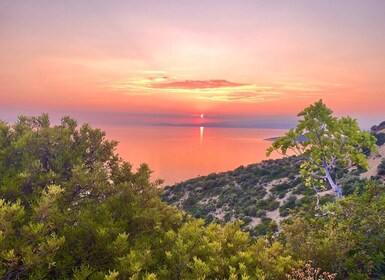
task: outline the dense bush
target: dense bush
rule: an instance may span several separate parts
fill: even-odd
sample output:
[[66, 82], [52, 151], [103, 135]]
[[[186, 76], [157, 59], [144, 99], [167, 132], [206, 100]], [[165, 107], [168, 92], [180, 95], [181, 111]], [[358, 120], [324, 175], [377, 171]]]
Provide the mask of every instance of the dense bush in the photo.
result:
[[272, 211], [278, 208], [279, 206], [279, 202], [275, 200], [275, 197], [271, 195], [268, 198], [260, 200], [256, 203], [257, 208], [268, 211]]
[[305, 259], [314, 260], [315, 265], [325, 270], [338, 273], [338, 279], [369, 279], [368, 273], [371, 279], [379, 279], [385, 275], [385, 245], [383, 241], [385, 237], [385, 219], [383, 214], [385, 210], [385, 187], [372, 183], [367, 184], [362, 195], [356, 193], [345, 199], [329, 204], [322, 209], [324, 214], [317, 218], [314, 214], [302, 215], [287, 221], [283, 226], [280, 238], [295, 257]]
[[277, 223], [271, 219], [270, 218], [262, 217], [261, 222], [261, 223], [254, 227], [254, 234], [258, 236], [272, 235], [273, 234], [277, 231], [278, 227], [277, 228]]
[[385, 175], [385, 159], [382, 159], [382, 160], [378, 167], [377, 172], [378, 175], [383, 176]]
[[375, 136], [377, 140], [376, 143], [379, 146], [383, 146], [381, 145], [385, 144], [385, 133], [377, 133], [373, 135]]

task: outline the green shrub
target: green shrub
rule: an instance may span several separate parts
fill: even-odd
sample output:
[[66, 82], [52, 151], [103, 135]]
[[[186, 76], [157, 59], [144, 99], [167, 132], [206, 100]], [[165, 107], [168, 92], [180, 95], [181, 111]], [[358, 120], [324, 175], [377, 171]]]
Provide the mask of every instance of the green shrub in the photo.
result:
[[378, 175], [383, 176], [385, 175], [385, 159], [382, 159], [382, 160], [378, 167], [377, 172]]
[[376, 143], [378, 146], [382, 146], [385, 142], [385, 133], [377, 133], [373, 135], [375, 136], [377, 140]]

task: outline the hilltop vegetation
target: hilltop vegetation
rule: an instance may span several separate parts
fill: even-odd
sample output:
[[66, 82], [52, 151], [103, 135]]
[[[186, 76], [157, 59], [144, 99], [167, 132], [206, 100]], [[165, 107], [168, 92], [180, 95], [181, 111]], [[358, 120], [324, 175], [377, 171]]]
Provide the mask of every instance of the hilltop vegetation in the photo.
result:
[[[182, 211], [161, 201], [157, 182], [150, 182], [150, 168], [144, 164], [135, 171], [114, 152], [117, 142], [106, 140], [105, 133], [86, 124], [78, 126], [75, 120], [65, 116], [59, 125], [51, 126], [47, 114], [37, 117], [22, 117], [14, 124], [0, 123], [0, 274], [3, 279], [223, 279], [306, 279], [298, 275], [315, 273], [314, 266], [337, 274], [320, 274], [316, 279], [379, 279], [385, 272], [384, 241], [385, 233], [385, 194], [383, 185], [373, 183], [360, 183], [358, 190], [347, 198], [326, 204], [333, 196], [322, 198], [320, 212], [331, 214], [316, 217], [309, 207], [298, 207], [302, 205], [313, 205], [315, 201], [298, 177], [300, 160], [295, 157], [279, 160], [271, 160], [237, 169], [231, 172], [190, 180], [173, 195], [174, 203], [190, 200], [185, 191], [204, 197], [204, 192], [209, 193], [211, 198], [201, 205], [199, 216], [205, 217], [203, 205], [218, 204], [231, 222], [221, 225], [212, 218], [212, 222], [194, 218]], [[287, 222], [282, 223], [279, 234], [261, 238], [250, 238], [249, 234], [241, 230], [242, 221], [247, 225], [246, 213], [262, 210], [260, 218], [261, 226], [252, 233], [259, 235], [275, 231], [276, 226], [268, 216], [272, 211], [278, 211], [282, 205], [289, 209], [300, 208]], [[347, 179], [348, 186], [353, 186], [358, 176]], [[243, 212], [227, 211], [233, 206]], [[203, 178], [206, 185], [197, 187]], [[191, 197], [189, 207], [195, 203]], [[172, 193], [173, 187], [165, 191]]]
[[[282, 159], [265, 161], [259, 164], [253, 164], [246, 167], [241, 166], [233, 171], [200, 177], [165, 188], [162, 196], [164, 201], [181, 208], [198, 218], [204, 218], [207, 222], [216, 221], [220, 223], [237, 220], [243, 220], [243, 229], [249, 232], [254, 236], [272, 234], [279, 228], [279, 224], [282, 219], [303, 208], [310, 211], [336, 199], [332, 192], [338, 193], [338, 198], [342, 198], [342, 189], [345, 196], [363, 188], [365, 175], [372, 175], [374, 168], [379, 176], [385, 173], [385, 161], [380, 162], [381, 152], [385, 152], [381, 146], [379, 153], [374, 153], [376, 149], [375, 143], [381, 145], [385, 123], [372, 127], [372, 133], [360, 130], [357, 121], [349, 117], [336, 118], [332, 116], [332, 112], [321, 100], [306, 108], [298, 114], [300, 118], [297, 128], [289, 130], [285, 136], [276, 138], [266, 154], [277, 151], [286, 156], [288, 151], [296, 156], [287, 157]], [[369, 166], [367, 158], [372, 150], [375, 160], [368, 160], [372, 165], [371, 172], [361, 175]]]
[[161, 201], [157, 184], [150, 181], [150, 170], [144, 163], [137, 171], [133, 171], [130, 164], [121, 160], [114, 151], [117, 142], [105, 140], [105, 133], [86, 124], [79, 127], [74, 119], [65, 117], [59, 125], [51, 126], [47, 114], [39, 117], [21, 117], [13, 126], [1, 121], [0, 127], [0, 276], [5, 279], [206, 279], [236, 279], [241, 276], [256, 279], [282, 279], [291, 268], [298, 266], [299, 262], [293, 259], [280, 243], [261, 239], [256, 242], [250, 242], [249, 235], [240, 231], [239, 222], [221, 226], [215, 223], [205, 227], [203, 221], [194, 219], [174, 207], [169, 206]]
[[[272, 219], [277, 220], [288, 215], [288, 210], [308, 202], [312, 192], [305, 188], [303, 182], [298, 178], [300, 161], [294, 157], [284, 159], [263, 161], [259, 164], [253, 164], [245, 167], [241, 166], [233, 171], [216, 174], [215, 173], [186, 181], [164, 189], [162, 196], [163, 200], [179, 207], [198, 218], [205, 218], [207, 222], [216, 221], [223, 223], [236, 220], [243, 220], [243, 227], [253, 235], [266, 234], [266, 230], [275, 231], [277, 224]], [[264, 227], [258, 226], [263, 220]]]
[[[243, 220], [242, 228], [253, 236], [272, 234], [276, 232], [281, 221], [292, 213], [304, 208], [313, 211], [317, 201], [315, 190], [307, 187], [299, 175], [301, 160], [295, 156], [287, 158], [272, 160], [267, 160], [260, 163], [240, 167], [232, 171], [198, 177], [175, 185], [165, 187], [161, 198], [169, 204], [177, 206], [197, 218], [202, 218], [209, 222], [214, 221], [223, 224], [230, 221]], [[344, 194], [350, 194], [364, 186], [364, 180], [360, 178], [361, 169], [357, 169], [344, 175], [341, 180], [341, 184], [344, 190]], [[320, 191], [319, 205], [321, 206], [335, 200], [334, 192], [330, 189]]]
[[[303, 117], [296, 130], [291, 130], [284, 136], [276, 139], [270, 152], [274, 149], [280, 149], [284, 155], [288, 149], [293, 149], [299, 156], [267, 161], [261, 163], [239, 168], [233, 171], [196, 178], [165, 188], [162, 198], [167, 202], [182, 208], [196, 216], [205, 218], [207, 222], [215, 221], [221, 223], [239, 219], [243, 221], [243, 229], [255, 236], [268, 235], [270, 239], [281, 241], [296, 259], [305, 259], [312, 260], [323, 268], [337, 273], [339, 279], [378, 279], [384, 275], [385, 263], [385, 248], [382, 241], [385, 236], [383, 213], [385, 202], [384, 186], [380, 184], [385, 167], [385, 160], [378, 161], [384, 154], [383, 145], [377, 152], [370, 155], [369, 151], [375, 151], [374, 142], [382, 146], [383, 128], [384, 123], [372, 128], [372, 136], [367, 132], [360, 130], [356, 121], [348, 117], [339, 120], [331, 116], [332, 111], [319, 101], [305, 109], [299, 116]], [[342, 198], [342, 191], [347, 198], [335, 201], [334, 191]], [[324, 189], [326, 178], [333, 190]], [[377, 183], [366, 181], [369, 174]], [[302, 134], [306, 140], [300, 142], [297, 140]], [[279, 222], [289, 214], [292, 216], [285, 221]], [[299, 173], [308, 179], [300, 181]], [[277, 235], [273, 235], [277, 230], [279, 225], [281, 229]], [[371, 169], [366, 172], [361, 166]], [[313, 275], [310, 279], [319, 279]], [[370, 156], [369, 162], [365, 156]]]

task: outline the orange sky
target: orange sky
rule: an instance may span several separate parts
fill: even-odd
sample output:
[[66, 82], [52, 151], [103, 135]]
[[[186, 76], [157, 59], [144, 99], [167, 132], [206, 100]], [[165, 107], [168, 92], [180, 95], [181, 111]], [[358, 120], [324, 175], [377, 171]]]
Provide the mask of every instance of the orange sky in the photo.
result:
[[385, 119], [385, 16], [385, 1], [379, 0], [257, 1], [119, 1], [24, 1], [2, 0], [0, 4], [0, 118], [12, 120], [16, 115], [43, 112], [88, 116], [118, 122], [138, 123], [193, 124], [202, 112], [207, 115], [207, 122], [234, 122], [234, 126], [241, 125], [258, 127], [262, 121], [285, 127], [288, 119], [309, 104], [321, 98], [339, 115], [350, 115], [357, 118], [366, 126]]

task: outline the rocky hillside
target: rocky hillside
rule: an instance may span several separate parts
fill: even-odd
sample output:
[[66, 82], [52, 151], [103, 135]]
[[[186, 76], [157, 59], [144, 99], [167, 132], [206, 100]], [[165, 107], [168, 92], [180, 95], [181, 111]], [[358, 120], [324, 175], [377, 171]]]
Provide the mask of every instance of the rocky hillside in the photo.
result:
[[368, 171], [362, 174], [362, 178], [368, 179], [373, 178], [378, 179], [384, 181], [385, 169], [385, 121], [378, 125], [371, 128], [371, 133], [377, 138], [378, 152], [370, 156], [368, 160], [369, 160], [369, 167]]
[[[267, 160], [260, 163], [240, 167], [232, 171], [212, 174], [195, 178], [172, 186], [165, 187], [162, 196], [167, 203], [178, 206], [195, 217], [204, 218], [207, 222], [216, 221], [222, 223], [239, 219], [244, 222], [243, 228], [254, 236], [263, 235], [277, 230], [281, 221], [287, 217], [294, 211], [305, 207], [313, 209], [317, 200], [315, 191], [305, 186], [299, 175], [300, 158], [295, 157], [274, 160]], [[346, 174], [338, 174], [343, 177], [340, 182], [343, 186], [344, 194], [347, 195], [363, 185], [363, 181], [368, 178], [382, 179], [385, 175], [385, 132], [385, 122], [372, 128], [372, 133], [378, 138], [379, 152], [369, 157], [370, 168], [367, 172], [360, 174], [363, 170], [355, 169]], [[321, 205], [335, 199], [333, 191], [327, 190], [320, 193], [318, 198]]]
[[[270, 231], [275, 231], [282, 219], [289, 215], [290, 211], [297, 207], [310, 204], [314, 197], [314, 191], [305, 187], [298, 175], [299, 171], [300, 160], [295, 157], [276, 160], [267, 160], [260, 163], [240, 167], [232, 171], [198, 177], [172, 186], [166, 187], [163, 194], [164, 201], [179, 207], [196, 217], [204, 218], [209, 222], [216, 220], [220, 222], [225, 222], [239, 219], [244, 221], [244, 229], [248, 231], [253, 235], [263, 235]], [[328, 194], [321, 199], [321, 204], [333, 198], [332, 195]]]

